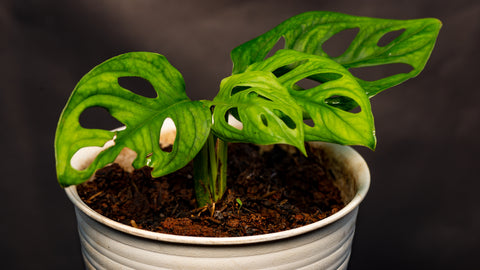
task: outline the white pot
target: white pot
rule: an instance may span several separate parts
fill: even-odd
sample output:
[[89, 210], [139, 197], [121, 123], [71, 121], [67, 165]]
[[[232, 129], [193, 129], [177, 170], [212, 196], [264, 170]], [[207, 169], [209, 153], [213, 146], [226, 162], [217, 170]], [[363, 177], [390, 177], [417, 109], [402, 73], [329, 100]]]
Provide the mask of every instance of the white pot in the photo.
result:
[[370, 179], [368, 167], [362, 157], [350, 147], [326, 143], [312, 143], [317, 147], [325, 148], [327, 153], [331, 154], [332, 172], [336, 173], [340, 170], [346, 171], [355, 182], [351, 183], [341, 176], [336, 184], [342, 187], [344, 198], [350, 202], [338, 212], [322, 220], [302, 227], [281, 232], [254, 236], [217, 238], [203, 237], [179, 236], [153, 232], [135, 228], [116, 222], [97, 213], [87, 206], [79, 197], [74, 186], [66, 188], [66, 193], [75, 206], [83, 255], [87, 269], [219, 269], [340, 269], [346, 269], [350, 255], [358, 207], [368, 190]]

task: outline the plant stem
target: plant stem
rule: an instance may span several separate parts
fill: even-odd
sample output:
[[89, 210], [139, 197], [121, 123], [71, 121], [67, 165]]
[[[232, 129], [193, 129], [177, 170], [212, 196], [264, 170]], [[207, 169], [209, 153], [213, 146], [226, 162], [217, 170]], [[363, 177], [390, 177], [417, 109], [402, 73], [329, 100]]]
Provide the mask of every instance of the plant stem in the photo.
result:
[[211, 133], [210, 134], [206, 143], [194, 159], [194, 172], [195, 190], [198, 207], [203, 207], [207, 205], [216, 203], [217, 201], [221, 199], [226, 190], [227, 172], [227, 156], [228, 144], [222, 140], [217, 138]]
[[217, 185], [218, 184], [217, 190], [216, 201], [220, 200], [223, 196], [226, 190], [227, 182], [227, 171], [228, 143], [220, 139], [217, 139], [217, 147], [216, 145], [217, 154], [218, 177]]

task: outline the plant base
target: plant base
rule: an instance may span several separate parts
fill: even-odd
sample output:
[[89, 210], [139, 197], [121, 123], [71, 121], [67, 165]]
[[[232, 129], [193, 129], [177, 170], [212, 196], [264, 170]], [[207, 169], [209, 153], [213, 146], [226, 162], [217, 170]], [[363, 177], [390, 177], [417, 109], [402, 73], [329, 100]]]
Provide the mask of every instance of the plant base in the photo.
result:
[[121, 223], [156, 232], [193, 236], [212, 237], [233, 237], [254, 235], [277, 232], [300, 227], [320, 220], [340, 210], [345, 204], [339, 189], [335, 184], [335, 177], [349, 177], [345, 175], [333, 175], [325, 168], [323, 159], [325, 155], [318, 150], [307, 147], [310, 158], [306, 157], [295, 148], [276, 145], [267, 151], [255, 145], [236, 143], [229, 146], [229, 174], [228, 189], [222, 200], [205, 208], [197, 208], [195, 193], [193, 189], [191, 164], [181, 170], [166, 176], [154, 179], [150, 178], [150, 168], [143, 168], [130, 173], [123, 171], [121, 167], [115, 164], [97, 172], [95, 181], [90, 181], [77, 187], [77, 191], [84, 202], [97, 212]]

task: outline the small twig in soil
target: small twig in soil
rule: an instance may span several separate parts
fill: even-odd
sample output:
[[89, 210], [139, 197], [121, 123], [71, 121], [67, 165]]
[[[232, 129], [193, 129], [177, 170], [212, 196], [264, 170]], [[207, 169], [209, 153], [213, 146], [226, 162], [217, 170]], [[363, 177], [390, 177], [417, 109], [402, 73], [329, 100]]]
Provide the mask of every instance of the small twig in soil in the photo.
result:
[[229, 205], [225, 205], [220, 209], [217, 211], [220, 212], [220, 213], [224, 211], [228, 206]]
[[200, 212], [201, 213], [205, 211], [206, 211], [207, 207], [208, 206], [203, 206], [205, 207], [196, 208], [192, 210], [191, 209], [191, 213], [196, 213]]
[[90, 197], [90, 198], [87, 199], [87, 201], [91, 201], [92, 200], [96, 197], [102, 194], [103, 192], [104, 191], [99, 191], [101, 192], [98, 192]]
[[260, 199], [264, 199], [271, 196], [272, 195], [278, 192], [275, 190], [273, 191], [271, 191], [266, 193], [260, 197]]
[[216, 205], [215, 203], [212, 203], [210, 210], [210, 216], [213, 217], [215, 211]]
[[249, 209], [244, 206], [242, 207], [242, 211], [245, 211], [251, 213], [256, 213], [256, 211], [252, 210]]
[[202, 208], [200, 208], [200, 210], [197, 215], [198, 216], [199, 216], [204, 212], [208, 210], [208, 207], [206, 206]]
[[174, 215], [179, 205], [178, 203], [177, 203], [171, 213], [171, 216], [175, 216]]
[[207, 220], [214, 223], [218, 225], [222, 224], [222, 222], [212, 217], [208, 217]]
[[141, 193], [140, 192], [137, 186], [134, 181], [131, 181], [131, 183], [137, 193]]

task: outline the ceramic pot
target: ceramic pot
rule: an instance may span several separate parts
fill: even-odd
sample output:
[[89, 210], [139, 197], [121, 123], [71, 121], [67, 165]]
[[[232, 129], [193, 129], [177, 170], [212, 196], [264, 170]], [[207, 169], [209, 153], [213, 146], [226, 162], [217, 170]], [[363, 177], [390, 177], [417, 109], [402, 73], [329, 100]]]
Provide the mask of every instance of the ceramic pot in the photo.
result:
[[87, 269], [219, 269], [223, 270], [232, 269], [347, 269], [355, 227], [355, 223], [359, 205], [368, 191], [370, 180], [369, 170], [363, 158], [350, 147], [326, 143], [311, 143], [315, 147], [321, 147], [329, 157], [328, 160], [332, 173], [340, 175], [341, 170], [352, 177], [337, 177], [337, 184], [342, 191], [342, 196], [347, 203], [345, 207], [336, 213], [315, 223], [286, 231], [255, 236], [219, 238], [180, 236], [158, 233], [135, 228], [116, 222], [101, 215], [89, 208], [79, 197], [74, 186], [66, 188], [66, 193], [75, 206], [82, 251]]

